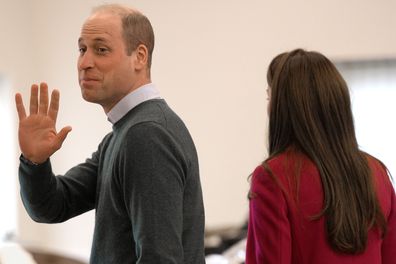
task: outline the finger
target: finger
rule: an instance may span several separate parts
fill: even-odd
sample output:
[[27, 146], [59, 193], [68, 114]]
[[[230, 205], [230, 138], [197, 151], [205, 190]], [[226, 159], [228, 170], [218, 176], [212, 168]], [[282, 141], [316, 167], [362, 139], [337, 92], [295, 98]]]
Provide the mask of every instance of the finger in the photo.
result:
[[40, 86], [40, 95], [39, 110], [39, 114], [43, 114], [46, 115], [48, 110], [48, 103], [49, 99], [48, 96], [48, 85], [45, 83], [41, 83]]
[[62, 128], [62, 129], [58, 134], [57, 133], [55, 145], [56, 149], [59, 149], [62, 145], [68, 134], [72, 129], [70, 126], [69, 126]]
[[26, 113], [21, 94], [17, 93], [15, 96], [15, 101], [18, 114], [19, 120], [20, 121], [26, 118]]
[[48, 116], [55, 122], [56, 122], [59, 106], [59, 102], [60, 94], [58, 90], [53, 90], [52, 94], [51, 95], [51, 99], [50, 106], [48, 112]]
[[35, 84], [34, 83], [31, 87], [30, 105], [30, 114], [37, 114], [38, 110], [38, 86]]

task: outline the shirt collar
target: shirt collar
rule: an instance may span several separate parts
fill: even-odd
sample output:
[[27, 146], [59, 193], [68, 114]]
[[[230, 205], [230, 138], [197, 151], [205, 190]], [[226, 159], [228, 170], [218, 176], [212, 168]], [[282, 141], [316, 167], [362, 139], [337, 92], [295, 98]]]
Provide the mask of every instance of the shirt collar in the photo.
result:
[[161, 98], [159, 92], [153, 83], [148, 84], [144, 85], [135, 90], [128, 94], [119, 101], [107, 114], [108, 119], [113, 125], [132, 109], [138, 105], [148, 100]]

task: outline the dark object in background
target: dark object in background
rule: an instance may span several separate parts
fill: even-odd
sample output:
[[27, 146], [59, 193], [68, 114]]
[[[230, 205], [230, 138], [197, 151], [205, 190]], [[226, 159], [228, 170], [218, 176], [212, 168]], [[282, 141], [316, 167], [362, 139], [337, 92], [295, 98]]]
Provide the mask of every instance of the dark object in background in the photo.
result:
[[29, 253], [33, 256], [33, 258], [37, 263], [38, 264], [88, 264], [85, 262], [83, 262], [67, 257], [52, 253], [43, 252], [29, 249], [27, 249]]
[[235, 244], [241, 240], [246, 238], [247, 234], [247, 221], [243, 226], [235, 227], [229, 227], [220, 229], [206, 230], [205, 235], [205, 255], [216, 254], [221, 254]]

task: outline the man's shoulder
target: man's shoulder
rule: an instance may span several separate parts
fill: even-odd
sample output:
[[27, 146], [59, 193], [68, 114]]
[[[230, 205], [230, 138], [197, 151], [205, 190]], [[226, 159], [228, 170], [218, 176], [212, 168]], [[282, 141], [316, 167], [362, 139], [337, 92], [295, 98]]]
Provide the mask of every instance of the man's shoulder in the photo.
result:
[[160, 124], [165, 124], [167, 118], [174, 118], [178, 116], [174, 113], [163, 99], [153, 99], [144, 102], [140, 104], [130, 111], [128, 118], [129, 127], [136, 125], [140, 123], [152, 122]]
[[172, 131], [178, 133], [178, 132], [187, 131], [184, 123], [180, 117], [169, 107], [165, 100], [161, 99], [152, 99], [154, 100], [149, 100], [142, 103], [133, 109], [128, 113], [128, 117], [126, 121], [127, 125], [125, 127], [129, 130], [136, 126], [148, 126], [153, 125], [160, 126], [166, 130]]
[[167, 104], [164, 99], [153, 99], [145, 102], [139, 105], [128, 114], [128, 116], [118, 134], [117, 138], [125, 142], [134, 142], [135, 144], [139, 142], [146, 142], [152, 140], [157, 140], [161, 142], [174, 145], [175, 144], [182, 146], [193, 146], [194, 144], [190, 134], [184, 123], [179, 117]]

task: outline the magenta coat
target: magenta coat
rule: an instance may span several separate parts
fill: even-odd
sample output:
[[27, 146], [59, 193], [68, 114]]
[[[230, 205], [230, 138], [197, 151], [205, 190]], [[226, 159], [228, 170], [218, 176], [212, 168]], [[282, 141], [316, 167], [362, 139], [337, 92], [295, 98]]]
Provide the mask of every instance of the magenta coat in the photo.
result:
[[[268, 162], [269, 166], [273, 172], [276, 180], [261, 166], [257, 167], [253, 174], [252, 179], [249, 222], [248, 229], [246, 260], [246, 264], [312, 264], [381, 264], [396, 263], [396, 206], [395, 193], [388, 175], [379, 162], [371, 158], [369, 163], [374, 173], [375, 182], [379, 201], [388, 224], [388, 231], [386, 237], [382, 239], [380, 233], [374, 229], [369, 231], [367, 248], [362, 254], [354, 255], [339, 254], [332, 249], [326, 239], [324, 216], [314, 221], [311, 217], [318, 214], [322, 210], [323, 194], [320, 175], [315, 165], [306, 158], [299, 156], [298, 159], [302, 162], [295, 162], [297, 158], [296, 154], [287, 154], [283, 153]], [[291, 183], [290, 179], [299, 169], [301, 173], [299, 187]]]

